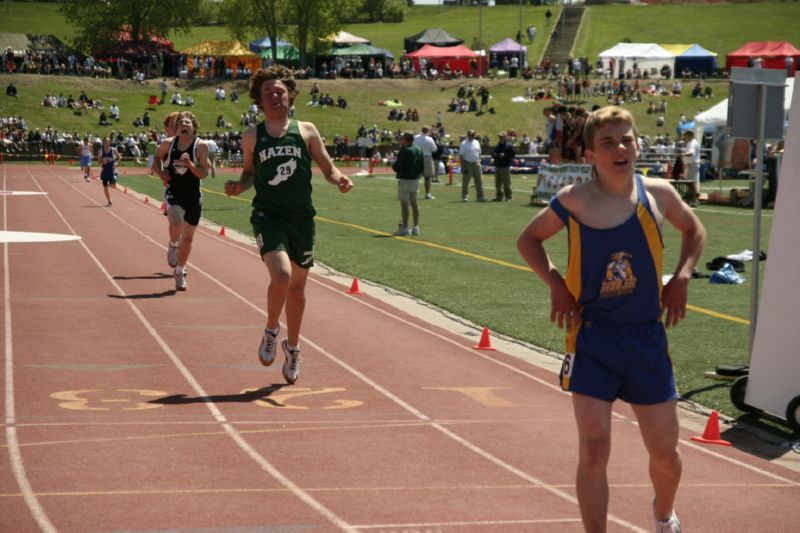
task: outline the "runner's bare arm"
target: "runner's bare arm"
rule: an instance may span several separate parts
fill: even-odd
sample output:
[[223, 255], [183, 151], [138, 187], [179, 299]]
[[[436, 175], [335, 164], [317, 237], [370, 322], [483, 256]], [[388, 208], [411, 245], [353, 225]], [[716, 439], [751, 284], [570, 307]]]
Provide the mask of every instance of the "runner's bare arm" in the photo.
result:
[[159, 146], [154, 157], [151, 169], [153, 173], [157, 175], [165, 184], [169, 182], [171, 178], [168, 173], [164, 171], [163, 166], [164, 159], [168, 153], [171, 142], [171, 139], [166, 139]]
[[342, 193], [348, 192], [353, 186], [352, 181], [339, 170], [333, 163], [325, 147], [321, 137], [315, 125], [310, 122], [298, 122], [301, 134], [309, 150], [311, 156], [317, 164], [328, 182], [337, 186]]

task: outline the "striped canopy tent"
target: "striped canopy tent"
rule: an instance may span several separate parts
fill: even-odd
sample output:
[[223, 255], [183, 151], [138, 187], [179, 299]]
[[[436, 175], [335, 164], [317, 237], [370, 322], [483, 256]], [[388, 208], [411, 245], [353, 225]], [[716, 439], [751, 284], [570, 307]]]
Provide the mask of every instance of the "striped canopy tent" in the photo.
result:
[[[675, 63], [675, 72], [676, 76], [680, 75], [685, 70], [690, 71], [694, 76], [700, 75], [711, 76], [715, 73], [717, 66], [717, 54], [709, 51], [698, 44], [694, 44], [676, 56]], [[666, 48], [666, 44], [661, 46]]]
[[205, 40], [181, 50], [181, 53], [186, 55], [188, 65], [193, 68], [194, 56], [203, 57], [209, 56], [216, 57], [222, 57], [226, 66], [235, 70], [240, 63], [244, 63], [245, 66], [251, 70], [257, 70], [261, 65], [261, 57], [257, 54], [253, 53], [243, 46], [238, 40], [224, 41]]

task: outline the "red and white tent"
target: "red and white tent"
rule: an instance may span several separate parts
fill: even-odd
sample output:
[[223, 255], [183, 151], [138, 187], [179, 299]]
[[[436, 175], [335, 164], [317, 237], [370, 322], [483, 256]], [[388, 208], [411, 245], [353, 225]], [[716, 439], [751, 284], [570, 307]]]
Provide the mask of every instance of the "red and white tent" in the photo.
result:
[[794, 75], [800, 60], [800, 51], [790, 43], [785, 41], [768, 41], [766, 42], [752, 42], [748, 43], [739, 49], [727, 55], [725, 69], [729, 71], [731, 67], [747, 67], [750, 59], [758, 58], [762, 58], [762, 68], [777, 69], [785, 69], [787, 57], [793, 57], [793, 63], [790, 75]]
[[478, 67], [477, 76], [483, 76], [486, 71], [487, 62], [486, 57], [462, 45], [447, 47], [434, 46], [427, 44], [425, 46], [406, 55], [411, 60], [414, 65], [415, 69], [419, 70], [419, 62], [420, 58], [424, 58], [430, 63], [431, 61], [437, 70], [441, 70], [448, 62], [452, 71], [459, 70], [468, 76], [471, 72], [470, 63], [474, 59]]

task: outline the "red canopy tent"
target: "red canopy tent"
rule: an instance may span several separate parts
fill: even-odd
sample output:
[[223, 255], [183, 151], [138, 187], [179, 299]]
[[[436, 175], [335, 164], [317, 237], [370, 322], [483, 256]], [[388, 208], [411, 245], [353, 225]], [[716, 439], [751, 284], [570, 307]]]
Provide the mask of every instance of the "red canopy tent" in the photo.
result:
[[785, 41], [780, 42], [769, 41], [765, 42], [752, 42], [748, 43], [739, 49], [732, 52], [727, 55], [725, 68], [727, 72], [732, 67], [747, 67], [749, 60], [757, 57], [762, 59], [762, 67], [772, 69], [785, 69], [787, 57], [792, 57], [794, 61], [789, 75], [793, 76], [800, 60], [800, 51], [790, 43]]
[[442, 70], [445, 63], [449, 63], [451, 70], [455, 71], [459, 70], [468, 76], [471, 72], [470, 64], [473, 59], [477, 63], [478, 71], [474, 74], [478, 76], [482, 76], [486, 73], [487, 62], [486, 57], [478, 53], [471, 50], [463, 45], [445, 47], [433, 46], [427, 43], [425, 46], [405, 55], [413, 62], [415, 69], [419, 70], [419, 62], [420, 58], [424, 58], [430, 63], [431, 61], [437, 70]]

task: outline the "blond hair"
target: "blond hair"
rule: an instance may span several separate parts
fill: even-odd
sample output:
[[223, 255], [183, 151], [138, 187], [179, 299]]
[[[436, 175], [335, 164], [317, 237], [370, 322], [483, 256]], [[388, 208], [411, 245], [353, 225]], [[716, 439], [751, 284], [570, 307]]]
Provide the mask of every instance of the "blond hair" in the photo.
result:
[[632, 114], [624, 108], [617, 106], [606, 106], [594, 111], [589, 114], [584, 126], [583, 137], [584, 143], [587, 149], [593, 149], [594, 145], [594, 138], [597, 131], [604, 125], [621, 123], [628, 124], [633, 130], [635, 136], [638, 140], [639, 132]]

